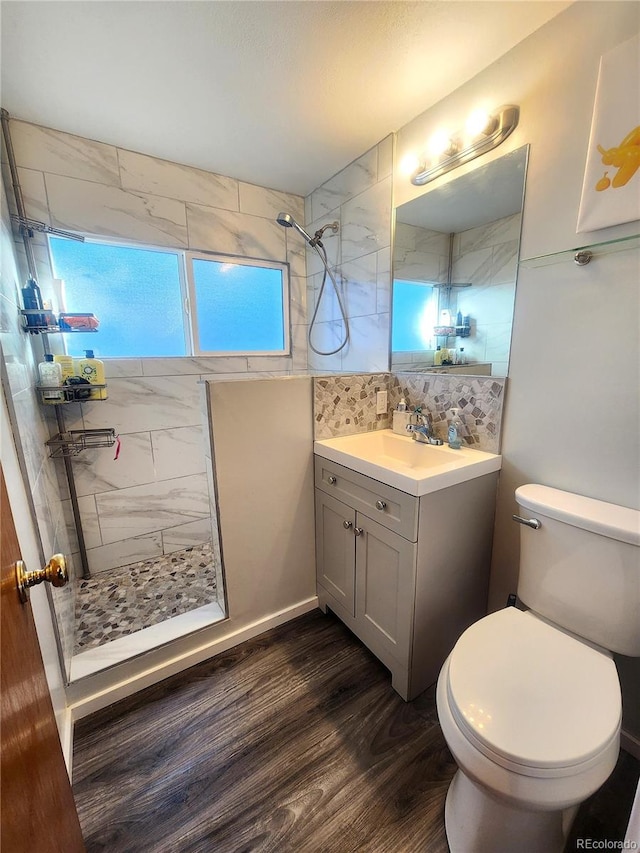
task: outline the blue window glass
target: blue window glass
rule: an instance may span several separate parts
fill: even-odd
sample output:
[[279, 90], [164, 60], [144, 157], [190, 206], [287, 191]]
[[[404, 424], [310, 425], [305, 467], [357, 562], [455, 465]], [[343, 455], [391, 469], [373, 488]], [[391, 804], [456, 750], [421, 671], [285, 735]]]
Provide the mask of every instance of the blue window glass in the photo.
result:
[[392, 341], [392, 351], [397, 352], [418, 351], [433, 348], [433, 329], [437, 319], [437, 301], [431, 285], [422, 282], [406, 281], [394, 279], [393, 286]]
[[203, 353], [210, 352], [281, 352], [285, 350], [284, 283], [283, 269], [277, 268], [194, 258], [193, 267], [195, 310], [198, 320], [199, 351]]
[[100, 322], [98, 334], [76, 333], [65, 336], [69, 355], [82, 356], [85, 349], [94, 349], [97, 355], [109, 357], [160, 356], [182, 356], [186, 354], [184, 318], [180, 280], [180, 255], [176, 253], [97, 243], [83, 242], [51, 237], [50, 246], [55, 276], [65, 281], [66, 311], [94, 313]]

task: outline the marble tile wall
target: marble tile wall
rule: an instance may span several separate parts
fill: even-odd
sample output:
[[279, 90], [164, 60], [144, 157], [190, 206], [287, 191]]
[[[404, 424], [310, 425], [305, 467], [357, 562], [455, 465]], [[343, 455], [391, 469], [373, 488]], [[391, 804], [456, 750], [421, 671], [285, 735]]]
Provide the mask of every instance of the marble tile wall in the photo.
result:
[[[308, 349], [309, 368], [318, 371], [379, 371], [388, 369], [391, 273], [391, 211], [393, 136], [388, 136], [305, 198], [305, 227], [311, 233], [328, 222], [338, 221], [340, 228], [337, 236], [325, 231], [324, 240], [329, 262], [342, 292], [350, 328], [350, 341], [342, 351], [334, 355], [321, 356]], [[342, 317], [331, 283], [328, 277], [312, 336], [312, 343], [321, 351], [330, 351], [338, 345], [344, 333]], [[322, 260], [313, 249], [307, 248], [307, 317], [310, 322], [319, 298], [323, 274]], [[296, 234], [290, 238], [301, 242]]]
[[521, 222], [521, 213], [517, 214], [456, 234], [453, 246], [453, 280], [472, 281], [473, 287], [458, 290], [456, 309], [472, 318], [471, 336], [463, 340], [466, 356], [473, 362], [490, 362], [492, 366], [492, 375], [502, 377], [507, 376], [515, 295]]
[[[200, 543], [212, 536], [212, 519], [198, 384], [204, 376], [285, 373], [307, 369], [306, 318], [306, 259], [303, 245], [274, 221], [281, 209], [304, 221], [303, 198], [14, 119], [9, 123], [28, 216], [63, 229], [130, 242], [238, 254], [290, 263], [292, 356], [120, 359], [104, 359], [110, 399], [65, 408], [68, 429], [114, 427], [121, 436], [121, 455], [114, 463], [112, 449], [86, 451], [72, 461], [77, 478], [90, 570], [99, 572]], [[39, 268], [39, 284], [47, 298], [52, 274], [45, 240], [38, 236], [35, 247]], [[73, 537], [70, 508], [63, 475], [56, 478], [63, 499], [61, 515]], [[43, 417], [27, 392], [33, 410], [25, 414], [36, 423]], [[62, 338], [49, 338], [53, 351], [63, 351]], [[41, 448], [43, 437], [36, 434], [31, 443]], [[3, 174], [8, 173], [3, 151]]]
[[376, 391], [389, 389], [390, 374], [385, 373], [353, 375], [336, 375], [313, 378], [313, 399], [314, 439], [325, 439], [391, 427], [389, 411], [381, 415], [376, 414]]
[[500, 448], [500, 436], [506, 378], [406, 373], [393, 373], [389, 385], [389, 406], [393, 410], [403, 396], [411, 407], [421, 406], [424, 412], [430, 415], [436, 436], [446, 440], [451, 408], [458, 408], [460, 419], [464, 427], [463, 440], [468, 446], [488, 452], [497, 453]]
[[[0, 183], [1, 197], [0, 254], [0, 355], [2, 375], [2, 393], [7, 405], [14, 433], [14, 438], [27, 488], [33, 503], [35, 519], [41, 543], [41, 558], [44, 563], [53, 553], [62, 552], [67, 556], [71, 576], [78, 576], [77, 548], [69, 538], [64, 506], [58, 486], [57, 464], [48, 458], [44, 442], [51, 436], [51, 415], [38, 404], [34, 390], [37, 362], [43, 359], [40, 338], [26, 335], [22, 330], [18, 312], [21, 305], [19, 290], [27, 276], [20, 261], [25, 255], [17, 250], [8, 214], [10, 207], [3, 179]], [[75, 587], [73, 583], [59, 589], [50, 588], [50, 599], [54, 612], [62, 655], [62, 665], [69, 676], [74, 640]]]

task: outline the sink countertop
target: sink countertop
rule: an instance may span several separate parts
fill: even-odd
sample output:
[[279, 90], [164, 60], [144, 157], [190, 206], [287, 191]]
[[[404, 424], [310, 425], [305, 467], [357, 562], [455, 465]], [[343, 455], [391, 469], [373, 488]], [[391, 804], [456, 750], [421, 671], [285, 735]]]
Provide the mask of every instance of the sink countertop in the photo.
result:
[[398, 435], [389, 429], [314, 441], [314, 454], [415, 496], [425, 495], [501, 469], [501, 455], [484, 452], [466, 447], [454, 451], [446, 445], [437, 446], [420, 443], [407, 436]]

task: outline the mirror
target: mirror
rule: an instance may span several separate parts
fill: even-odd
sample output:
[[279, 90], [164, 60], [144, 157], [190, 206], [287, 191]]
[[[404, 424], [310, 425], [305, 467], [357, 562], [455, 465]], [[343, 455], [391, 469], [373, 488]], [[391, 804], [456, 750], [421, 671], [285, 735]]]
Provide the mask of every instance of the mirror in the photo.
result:
[[416, 198], [396, 208], [393, 262], [391, 370], [507, 376], [518, 263], [528, 146], [524, 146]]

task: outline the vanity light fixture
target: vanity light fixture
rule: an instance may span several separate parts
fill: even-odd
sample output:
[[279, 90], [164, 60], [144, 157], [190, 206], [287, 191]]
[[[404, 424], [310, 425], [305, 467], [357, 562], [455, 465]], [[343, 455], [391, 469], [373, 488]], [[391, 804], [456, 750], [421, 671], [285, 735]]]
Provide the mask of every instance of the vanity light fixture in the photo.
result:
[[432, 154], [423, 158], [411, 176], [411, 182], [415, 185], [423, 185], [459, 166], [497, 147], [508, 137], [517, 126], [519, 119], [519, 106], [508, 105], [499, 108], [492, 114], [472, 113], [467, 123], [466, 130], [453, 134], [448, 138], [446, 146], [440, 148], [440, 153], [435, 153], [438, 146], [431, 145]]

